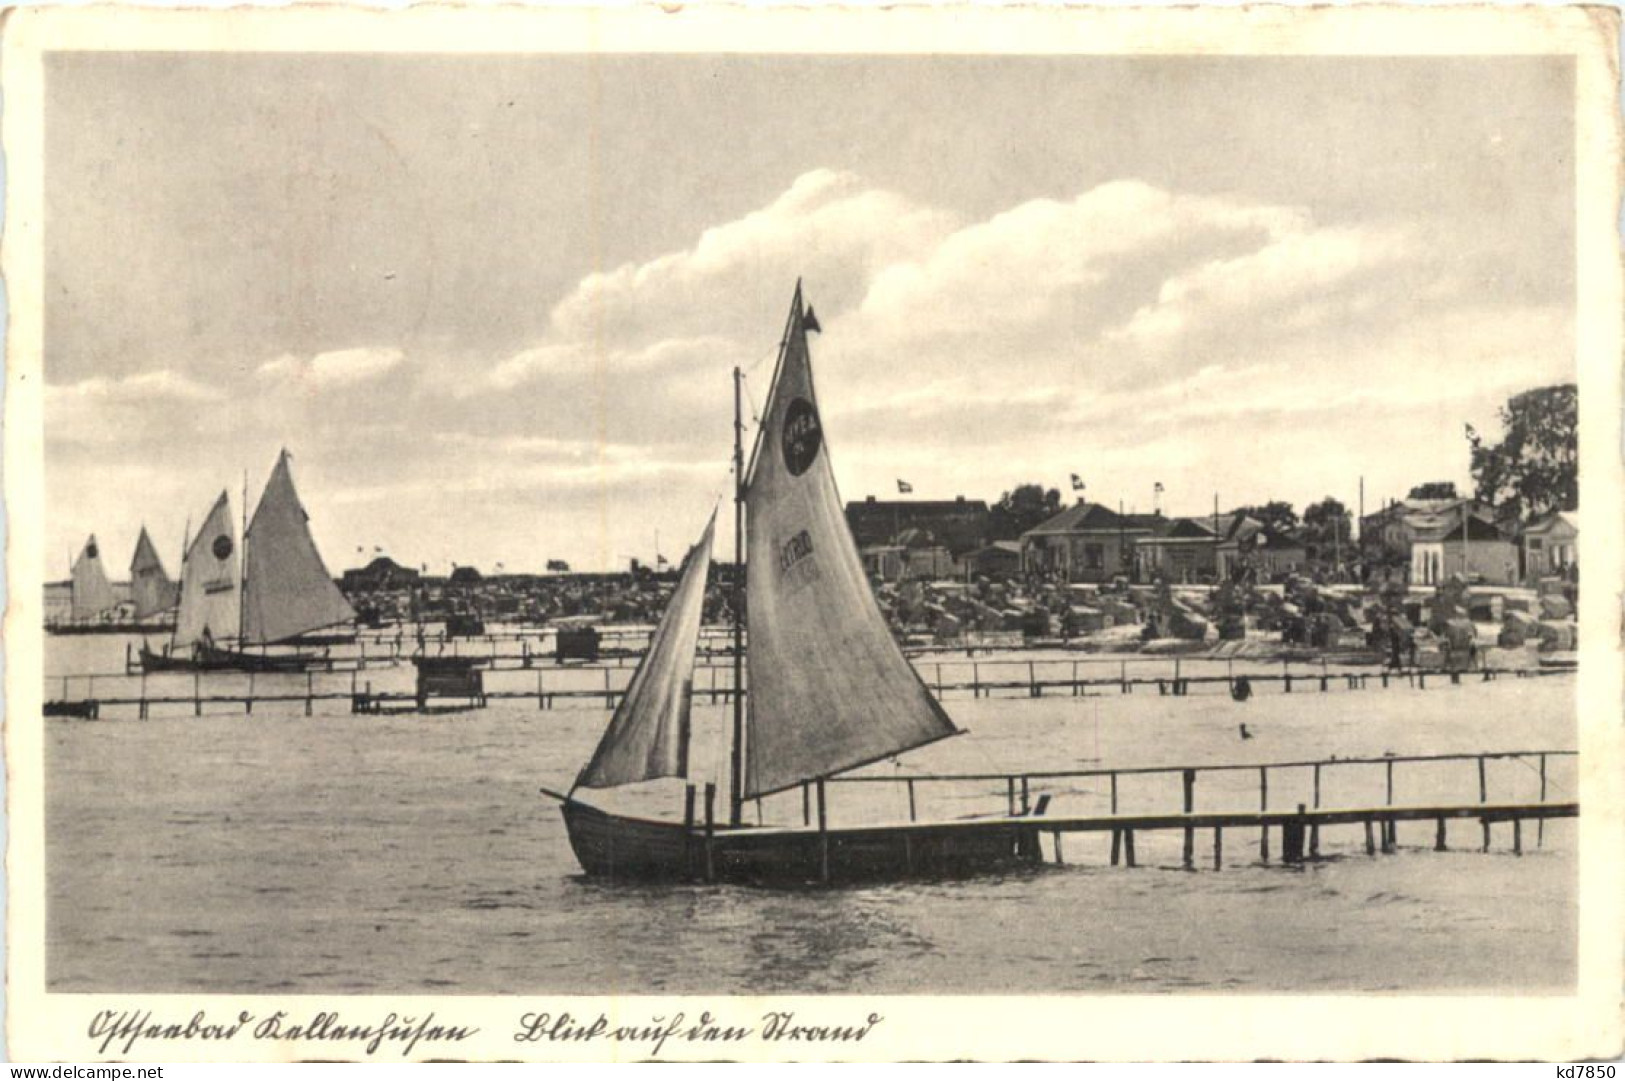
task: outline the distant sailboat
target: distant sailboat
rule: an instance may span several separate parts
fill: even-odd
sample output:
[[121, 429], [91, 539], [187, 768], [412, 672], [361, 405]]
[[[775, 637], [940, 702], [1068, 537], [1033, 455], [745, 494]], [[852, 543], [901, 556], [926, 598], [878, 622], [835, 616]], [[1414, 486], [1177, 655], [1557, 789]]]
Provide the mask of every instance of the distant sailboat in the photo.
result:
[[[267, 651], [263, 647], [297, 641], [304, 634], [355, 619], [353, 610], [329, 576], [308, 528], [308, 517], [296, 493], [285, 450], [280, 454], [246, 534], [240, 574], [229, 497], [222, 492], [189, 548], [183, 565], [179, 611], [170, 651], [162, 656], [142, 647], [141, 662], [147, 670], [186, 668], [267, 671], [301, 671], [325, 660], [317, 654]], [[254, 653], [244, 647], [262, 647]]]
[[293, 484], [287, 450], [281, 452], [246, 533], [241, 639], [248, 644], [262, 645], [288, 642], [308, 633], [355, 621], [355, 611], [333, 581], [315, 545], [305, 511]]
[[131, 563], [131, 586], [135, 620], [139, 622], [150, 620], [176, 607], [178, 600], [177, 586], [169, 577], [144, 525], [140, 532]]
[[71, 617], [76, 622], [101, 619], [116, 608], [118, 603], [102, 566], [97, 538], [91, 534], [73, 565], [71, 572]]
[[[652, 720], [671, 711], [644, 706], [658, 680], [663, 701], [684, 696], [699, 613], [684, 591], [703, 593], [703, 576], [689, 566], [656, 635], [688, 650], [683, 661], [657, 661], [652, 648], [589, 766], [569, 794], [546, 793], [560, 800], [571, 846], [586, 873], [635, 880], [706, 880], [777, 883], [972, 873], [1034, 859], [1037, 850], [1036, 823], [1021, 816], [828, 828], [824, 795], [826, 778], [960, 733], [896, 645], [875, 602], [839, 500], [813, 388], [807, 332], [817, 328], [797, 286], [750, 470], [741, 470], [742, 450], [736, 438], [736, 504], [748, 541], [748, 723], [735, 695], [728, 821], [714, 823], [708, 795], [703, 827], [696, 819], [689, 788], [683, 824], [612, 813], [581, 801], [575, 792], [686, 773], [682, 756], [669, 748], [672, 727]], [[801, 786], [807, 815], [801, 827], [752, 827], [742, 824], [743, 802]], [[811, 825], [810, 796], [817, 792], [818, 826]], [[742, 429], [736, 371], [736, 434]], [[735, 582], [741, 577], [737, 532]], [[736, 615], [736, 655], [743, 635]]]

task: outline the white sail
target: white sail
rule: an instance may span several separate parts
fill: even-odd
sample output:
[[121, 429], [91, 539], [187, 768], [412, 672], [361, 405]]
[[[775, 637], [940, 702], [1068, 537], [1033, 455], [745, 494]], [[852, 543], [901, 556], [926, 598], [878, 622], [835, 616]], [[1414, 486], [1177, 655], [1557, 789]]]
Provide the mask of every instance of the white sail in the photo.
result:
[[317, 550], [308, 525], [308, 517], [295, 490], [285, 449], [278, 459], [247, 530], [242, 632], [245, 643], [275, 643], [307, 632], [355, 619], [353, 609], [334, 583]]
[[207, 638], [219, 640], [235, 636], [240, 624], [240, 595], [238, 579], [238, 553], [228, 495], [222, 491], [184, 555], [181, 575], [180, 598], [174, 635], [175, 645], [190, 646]]
[[593, 756], [577, 781], [578, 787], [605, 788], [656, 778], [687, 775], [689, 712], [689, 687], [698, 641], [715, 524], [714, 512], [698, 543], [690, 550], [678, 585], [623, 698]]
[[131, 586], [135, 619], [142, 620], [175, 607], [177, 600], [176, 586], [167, 574], [155, 547], [143, 525], [131, 563]]
[[99, 548], [96, 538], [92, 534], [72, 566], [71, 593], [71, 611], [73, 619], [80, 620], [97, 617], [115, 608], [117, 604], [112, 588], [107, 579], [99, 557]]
[[743, 796], [752, 798], [877, 760], [959, 732], [896, 646], [875, 601], [842, 510], [817, 408], [798, 285], [779, 368], [769, 399], [747, 487], [748, 715]]

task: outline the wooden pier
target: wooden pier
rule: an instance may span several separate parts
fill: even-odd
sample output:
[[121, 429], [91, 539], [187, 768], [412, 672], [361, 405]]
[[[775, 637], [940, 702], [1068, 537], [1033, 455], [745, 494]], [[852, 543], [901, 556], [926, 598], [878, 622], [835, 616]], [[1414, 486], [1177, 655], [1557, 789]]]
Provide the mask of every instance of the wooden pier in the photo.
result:
[[[940, 699], [967, 693], [974, 698], [1082, 697], [1152, 691], [1162, 696], [1185, 697], [1196, 693], [1243, 695], [1267, 688], [1285, 694], [1324, 693], [1402, 687], [1422, 690], [1464, 683], [1574, 675], [1572, 668], [1527, 668], [1334, 670], [1329, 666], [1289, 662], [1266, 666], [1207, 658], [1175, 658], [1165, 660], [1100, 658], [1040, 661], [1005, 660], [914, 663], [923, 681]], [[153, 707], [189, 707], [198, 716], [205, 708], [252, 713], [257, 704], [299, 702], [308, 717], [318, 702], [349, 702], [354, 713], [402, 706], [419, 698], [415, 691], [374, 689], [365, 665], [345, 669], [303, 673], [304, 689], [288, 689], [301, 675], [263, 675], [273, 689], [260, 691], [250, 673], [131, 674], [114, 672], [50, 677], [47, 681], [48, 715], [100, 715], [108, 707], [132, 709], [144, 720]], [[632, 670], [619, 664], [557, 665], [544, 655], [533, 655], [512, 666], [471, 656], [489, 676], [507, 674], [506, 686], [491, 686], [482, 697], [487, 700], [533, 701], [543, 711], [570, 704], [612, 709], [624, 693]], [[697, 664], [693, 692], [695, 701], [711, 705], [728, 704], [734, 695], [731, 665]], [[191, 677], [190, 693], [159, 693], [149, 690], [149, 680], [173, 683]], [[519, 672], [534, 672], [534, 686], [517, 686]], [[344, 690], [331, 689], [332, 676], [350, 675]], [[390, 668], [405, 667], [413, 658], [392, 659]], [[234, 681], [238, 686], [222, 691], [221, 681]], [[318, 675], [330, 686], [316, 687]]]
[[[1272, 833], [1279, 842], [1279, 861], [1293, 865], [1320, 858], [1322, 828], [1360, 826], [1367, 855], [1396, 852], [1398, 823], [1432, 822], [1431, 850], [1448, 849], [1448, 822], [1466, 820], [1480, 823], [1482, 851], [1492, 848], [1492, 825], [1510, 825], [1510, 851], [1523, 854], [1523, 824], [1534, 823], [1536, 846], [1543, 844], [1546, 820], [1578, 817], [1580, 804], [1574, 800], [1552, 800], [1549, 767], [1554, 760], [1577, 759], [1578, 752], [1567, 748], [1493, 752], [1319, 759], [1032, 772], [839, 776], [826, 779], [826, 785], [891, 785], [905, 789], [909, 822], [925, 829], [951, 830], [985, 824], [1023, 823], [1050, 839], [1054, 862], [1065, 862], [1063, 836], [1070, 833], [1110, 833], [1109, 864], [1136, 866], [1136, 834], [1173, 831], [1182, 835], [1180, 866], [1195, 870], [1197, 833], [1210, 831], [1214, 869], [1224, 866], [1224, 830], [1257, 831], [1258, 863], [1270, 863]], [[1476, 801], [1396, 803], [1396, 766], [1469, 765]], [[920, 823], [921, 794], [929, 788], [951, 785], [1002, 789], [1006, 804], [1002, 815], [929, 823]], [[1203, 775], [1256, 773], [1258, 808], [1197, 809], [1197, 792]], [[1130, 780], [1178, 776], [1182, 801], [1179, 811], [1121, 811]], [[1385, 802], [1322, 807], [1322, 792], [1332, 772], [1362, 771], [1367, 788], [1376, 784], [1370, 772], [1379, 770]], [[1490, 801], [1489, 766], [1493, 763], [1519, 763], [1538, 781], [1538, 799]], [[1051, 806], [1079, 796], [1102, 796], [1109, 801], [1107, 814], [1050, 813]], [[1279, 793], [1283, 780], [1294, 780], [1311, 798], [1283, 809], [1270, 807], [1270, 783], [1273, 776]], [[802, 790], [803, 826], [811, 825], [809, 788]], [[1079, 782], [1092, 782], [1103, 787], [1103, 793], [1078, 793]]]

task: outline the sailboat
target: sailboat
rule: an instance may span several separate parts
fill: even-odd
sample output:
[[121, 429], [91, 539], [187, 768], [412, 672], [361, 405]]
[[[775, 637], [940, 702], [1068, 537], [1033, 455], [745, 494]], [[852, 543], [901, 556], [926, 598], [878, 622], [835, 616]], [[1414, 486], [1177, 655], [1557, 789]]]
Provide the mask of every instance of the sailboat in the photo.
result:
[[178, 601], [178, 588], [169, 577], [144, 525], [140, 532], [130, 567], [134, 617], [137, 623], [144, 623], [176, 608]]
[[[813, 385], [807, 334], [820, 329], [797, 284], [749, 470], [743, 468], [740, 372], [735, 369], [735, 586], [740, 589], [742, 548], [750, 558], [744, 605], [735, 595], [734, 613], [750, 612], [747, 649], [740, 615], [735, 615], [735, 686], [740, 688], [741, 653], [748, 668], [748, 716], [741, 696], [734, 695], [727, 820], [715, 821], [713, 787], [707, 784], [703, 820], [694, 813], [694, 787], [686, 786], [682, 822], [614, 813], [586, 802], [579, 792], [686, 774], [686, 725], [672, 722], [674, 697], [685, 702], [700, 612], [690, 593], [703, 594], [711, 528], [696, 547], [652, 644], [590, 762], [568, 793], [542, 792], [559, 801], [572, 849], [587, 875], [637, 881], [715, 881], [751, 884], [785, 884], [971, 874], [1037, 860], [1037, 824], [1031, 817], [1013, 816], [832, 827], [827, 824], [826, 779], [961, 733], [895, 644], [873, 597], [839, 499]], [[801, 826], [748, 826], [742, 821], [744, 803], [800, 787], [805, 814]], [[810, 803], [816, 792], [817, 818], [813, 826]]]
[[91, 534], [71, 568], [71, 617], [74, 623], [81, 624], [103, 619], [115, 609], [118, 603], [101, 563], [98, 543], [95, 536]]
[[179, 608], [172, 642], [166, 654], [156, 654], [143, 645], [140, 660], [145, 670], [216, 669], [281, 672], [301, 671], [326, 661], [319, 653], [271, 652], [265, 647], [300, 642], [303, 635], [354, 620], [354, 611], [330, 577], [311, 536], [305, 511], [293, 484], [287, 450], [281, 452], [254, 514], [245, 530], [240, 572], [228, 495], [222, 492], [187, 551], [183, 565]]

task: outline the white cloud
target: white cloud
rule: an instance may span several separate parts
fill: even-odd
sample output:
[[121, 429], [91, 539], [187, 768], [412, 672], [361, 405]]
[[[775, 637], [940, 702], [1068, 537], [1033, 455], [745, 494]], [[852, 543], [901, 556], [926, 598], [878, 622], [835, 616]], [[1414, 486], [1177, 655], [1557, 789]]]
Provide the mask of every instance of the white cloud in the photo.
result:
[[180, 373], [165, 368], [114, 379], [97, 377], [66, 385], [48, 385], [46, 389], [46, 404], [48, 409], [77, 402], [145, 402], [164, 401], [195, 402], [217, 400], [223, 397], [223, 392]]
[[397, 367], [404, 359], [403, 350], [391, 347], [360, 347], [324, 352], [305, 359], [286, 353], [262, 364], [256, 370], [258, 375], [270, 379], [316, 387], [348, 386], [377, 377]]

